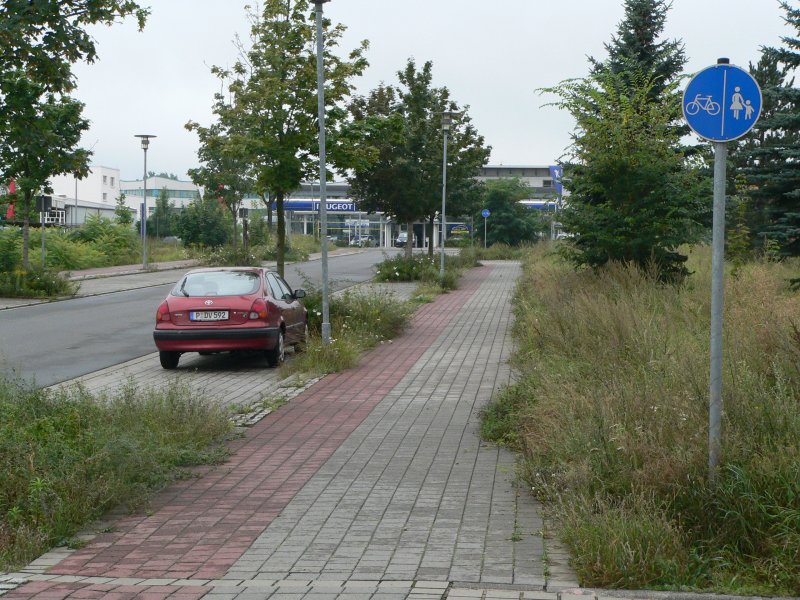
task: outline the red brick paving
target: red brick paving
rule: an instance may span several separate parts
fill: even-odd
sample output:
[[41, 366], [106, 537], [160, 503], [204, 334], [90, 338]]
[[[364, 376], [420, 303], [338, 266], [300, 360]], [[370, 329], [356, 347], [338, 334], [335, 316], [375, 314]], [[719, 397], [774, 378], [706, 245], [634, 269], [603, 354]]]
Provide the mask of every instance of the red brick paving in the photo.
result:
[[[232, 457], [225, 465], [197, 470], [201, 477], [177, 483], [154, 498], [151, 516], [139, 514], [123, 517], [112, 532], [104, 534], [51, 569], [50, 574], [111, 577], [216, 579], [222, 577], [331, 455], [416, 362], [482, 283], [489, 267], [470, 270], [462, 280], [461, 287], [420, 308], [405, 335], [366, 354], [360, 367], [328, 376], [248, 431], [246, 437], [234, 444]], [[104, 587], [75, 584], [49, 585], [38, 582], [24, 585], [7, 598], [88, 598]], [[150, 587], [147, 598], [197, 598], [206, 593], [198, 588]], [[134, 588], [117, 586], [102, 592], [105, 598], [127, 598]], [[143, 587], [134, 586], [142, 598]], [[170, 590], [171, 596], [158, 595]]]

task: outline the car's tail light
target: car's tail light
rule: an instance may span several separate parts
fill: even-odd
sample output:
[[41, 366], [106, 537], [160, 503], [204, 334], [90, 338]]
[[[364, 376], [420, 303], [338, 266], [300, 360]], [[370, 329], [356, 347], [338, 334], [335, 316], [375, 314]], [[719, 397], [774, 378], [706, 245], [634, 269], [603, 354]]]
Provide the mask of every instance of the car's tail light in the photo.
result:
[[262, 299], [258, 299], [254, 301], [254, 302], [250, 310], [249, 317], [252, 320], [260, 319], [265, 320], [269, 317], [269, 307], [267, 303]]
[[163, 301], [159, 306], [157, 310], [156, 319], [157, 323], [166, 322], [170, 321], [171, 317], [170, 316], [169, 307], [167, 301]]

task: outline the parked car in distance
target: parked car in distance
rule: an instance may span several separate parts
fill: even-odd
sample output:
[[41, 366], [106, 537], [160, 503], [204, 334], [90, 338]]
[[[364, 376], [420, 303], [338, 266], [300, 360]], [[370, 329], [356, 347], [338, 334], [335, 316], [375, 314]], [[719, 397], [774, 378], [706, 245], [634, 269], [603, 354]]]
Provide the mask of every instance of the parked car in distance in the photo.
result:
[[[408, 239], [408, 232], [400, 231], [395, 241], [395, 247], [405, 247], [407, 243]], [[412, 241], [412, 246], [416, 246], [416, 236], [413, 236]]]
[[269, 366], [277, 366], [284, 361], [286, 345], [292, 345], [298, 350], [303, 349], [308, 339], [307, 311], [299, 300], [307, 296], [304, 289], [293, 290], [277, 273], [258, 267], [221, 267], [198, 269], [187, 272], [177, 283], [157, 309], [153, 336], [163, 369], [176, 369], [182, 354], [192, 352], [207, 354], [228, 351], [253, 351], [263, 353]]
[[361, 236], [356, 236], [351, 239], [349, 244], [350, 246], [365, 247], [377, 247], [377, 242], [372, 235], [359, 235]]

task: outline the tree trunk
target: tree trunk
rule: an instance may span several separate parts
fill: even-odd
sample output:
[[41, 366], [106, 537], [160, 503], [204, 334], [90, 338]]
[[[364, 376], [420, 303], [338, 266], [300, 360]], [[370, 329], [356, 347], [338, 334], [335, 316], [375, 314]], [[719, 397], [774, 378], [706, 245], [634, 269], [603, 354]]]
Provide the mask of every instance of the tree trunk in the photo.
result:
[[268, 191], [265, 202], [267, 207], [268, 225], [268, 229], [271, 234], [273, 230], [273, 213], [272, 206], [271, 195]]
[[23, 218], [23, 243], [22, 264], [23, 270], [27, 271], [30, 267], [29, 258], [29, 236], [30, 222], [29, 217], [32, 198], [32, 192], [28, 190], [25, 190], [23, 196], [24, 199], [22, 208]]
[[[434, 253], [433, 248], [434, 244], [433, 243], [433, 237], [435, 222], [434, 224], [435, 216], [431, 215], [429, 220], [430, 234], [428, 237], [430, 241], [428, 245], [428, 256], [432, 259]], [[441, 239], [440, 242], [441, 244]]]
[[405, 250], [405, 255], [409, 260], [412, 256], [413, 245], [414, 235], [413, 228], [413, 224], [410, 220], [406, 225], [407, 233], [407, 238]]
[[276, 246], [277, 254], [277, 267], [278, 273], [282, 278], [284, 275], [285, 245], [286, 238], [285, 225], [284, 200], [284, 194], [280, 192], [276, 194], [277, 212], [277, 242]]
[[237, 209], [235, 205], [231, 205], [230, 208], [233, 218], [233, 241], [232, 243], [234, 251], [237, 249], [238, 242], [238, 238]]

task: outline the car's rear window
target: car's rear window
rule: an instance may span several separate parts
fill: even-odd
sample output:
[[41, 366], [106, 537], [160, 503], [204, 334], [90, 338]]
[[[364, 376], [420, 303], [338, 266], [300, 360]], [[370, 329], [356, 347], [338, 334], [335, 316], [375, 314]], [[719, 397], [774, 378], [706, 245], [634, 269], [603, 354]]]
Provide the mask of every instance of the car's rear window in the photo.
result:
[[172, 294], [178, 296], [221, 296], [244, 295], [256, 292], [259, 287], [259, 274], [255, 272], [243, 271], [220, 271], [216, 272], [189, 273], [173, 290]]

